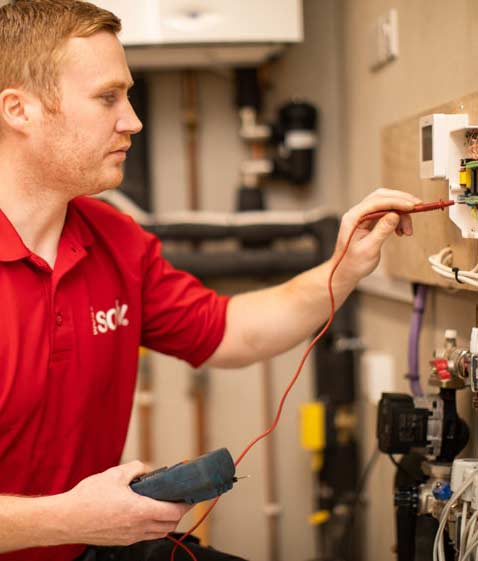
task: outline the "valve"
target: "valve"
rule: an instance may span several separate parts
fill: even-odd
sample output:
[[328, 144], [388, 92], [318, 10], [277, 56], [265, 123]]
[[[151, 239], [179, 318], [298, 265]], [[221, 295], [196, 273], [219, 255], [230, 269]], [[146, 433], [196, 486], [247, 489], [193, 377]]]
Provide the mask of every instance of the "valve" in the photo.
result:
[[[448, 329], [445, 332], [445, 345], [443, 349], [434, 352], [434, 357], [430, 362], [432, 369], [429, 379], [429, 384], [435, 386], [445, 389], [463, 389], [470, 384], [471, 354], [469, 350], [457, 347], [457, 334], [456, 330]], [[477, 392], [478, 390], [478, 375], [477, 377]]]

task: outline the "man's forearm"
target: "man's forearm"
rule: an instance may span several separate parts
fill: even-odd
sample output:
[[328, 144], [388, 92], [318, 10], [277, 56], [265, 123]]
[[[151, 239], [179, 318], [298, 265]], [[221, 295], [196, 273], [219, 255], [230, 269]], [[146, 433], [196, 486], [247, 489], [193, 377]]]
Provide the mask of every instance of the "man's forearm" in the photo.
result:
[[[228, 309], [226, 334], [221, 344], [209, 362], [211, 366], [230, 367], [239, 367], [277, 355], [290, 349], [308, 337], [321, 325], [326, 321], [330, 311], [330, 300], [327, 285], [332, 265], [329, 261], [311, 270], [305, 272], [278, 286], [238, 295], [232, 298]], [[344, 278], [338, 271], [333, 283], [336, 306], [340, 305], [354, 288], [355, 280]]]
[[62, 495], [35, 498], [14, 496], [0, 495], [0, 553], [33, 547], [37, 547], [69, 543], [66, 529], [67, 521], [62, 514], [63, 502]]

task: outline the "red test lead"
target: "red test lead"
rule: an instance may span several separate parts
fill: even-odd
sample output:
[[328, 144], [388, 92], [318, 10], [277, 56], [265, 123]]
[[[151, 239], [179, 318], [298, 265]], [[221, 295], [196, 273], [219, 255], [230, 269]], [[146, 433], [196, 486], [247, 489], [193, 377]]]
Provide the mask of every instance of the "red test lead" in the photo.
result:
[[435, 210], [443, 210], [447, 207], [453, 206], [456, 203], [452, 200], [442, 200], [433, 202], [426, 203], [422, 203], [415, 205], [411, 210], [405, 210], [391, 209], [380, 211], [370, 213], [362, 216], [359, 222], [361, 223], [367, 220], [379, 219], [391, 212], [401, 215], [432, 211]]
[[[318, 341], [326, 332], [330, 326], [335, 316], [335, 301], [332, 286], [333, 277], [337, 269], [344, 257], [351, 242], [353, 236], [360, 225], [366, 221], [379, 219], [391, 212], [401, 215], [438, 210], [442, 210], [455, 204], [452, 200], [440, 201], [416, 204], [411, 210], [402, 210], [392, 209], [368, 213], [363, 215], [355, 224], [340, 255], [335, 261], [328, 279], [328, 288], [331, 304], [331, 308], [328, 320], [320, 332], [311, 342], [304, 353], [299, 363], [295, 373], [285, 391], [280, 401], [275, 418], [271, 426], [261, 434], [252, 440], [234, 462], [235, 466], [239, 464], [252, 447], [258, 442], [270, 434], [276, 427], [280, 419], [283, 407], [288, 395], [298, 378], [305, 362], [312, 349]], [[185, 534], [178, 540], [172, 539], [175, 544], [170, 556], [170, 561], [174, 561], [175, 552], [179, 546], [185, 548], [183, 542], [204, 520], [220, 499], [217, 497], [199, 521]], [[192, 560], [197, 561], [192, 553], [188, 551]]]

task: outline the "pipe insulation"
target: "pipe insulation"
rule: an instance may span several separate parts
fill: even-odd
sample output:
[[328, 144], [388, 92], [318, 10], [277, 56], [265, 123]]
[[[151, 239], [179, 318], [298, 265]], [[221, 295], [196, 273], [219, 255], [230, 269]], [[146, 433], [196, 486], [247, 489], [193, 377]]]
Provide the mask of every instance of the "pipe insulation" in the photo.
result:
[[230, 238], [241, 240], [246, 240], [256, 236], [262, 240], [273, 241], [279, 238], [289, 239], [309, 235], [320, 238], [329, 221], [338, 227], [338, 219], [335, 213], [328, 209], [319, 207], [304, 211], [254, 211], [235, 213], [228, 213], [193, 211], [182, 211], [160, 214], [156, 216], [143, 210], [124, 194], [118, 191], [106, 191], [99, 194], [98, 197], [125, 213], [130, 215], [137, 223], [164, 240], [188, 241], [197, 240], [220, 240]]
[[[163, 248], [163, 254], [175, 267], [186, 270], [199, 277], [262, 276], [296, 274], [320, 264], [332, 255], [340, 220], [329, 210], [320, 208], [304, 211], [259, 211], [235, 213], [179, 212], [164, 214], [157, 217], [140, 209], [133, 202], [118, 191], [108, 191], [99, 195], [102, 199], [131, 216], [134, 220], [163, 241], [185, 241], [195, 243], [196, 247], [186, 250]], [[215, 250], [204, 251], [195, 242], [227, 240], [272, 242], [281, 239], [296, 239], [309, 236], [317, 246], [313, 250], [277, 249], [272, 247], [262, 248], [240, 248], [229, 251]]]

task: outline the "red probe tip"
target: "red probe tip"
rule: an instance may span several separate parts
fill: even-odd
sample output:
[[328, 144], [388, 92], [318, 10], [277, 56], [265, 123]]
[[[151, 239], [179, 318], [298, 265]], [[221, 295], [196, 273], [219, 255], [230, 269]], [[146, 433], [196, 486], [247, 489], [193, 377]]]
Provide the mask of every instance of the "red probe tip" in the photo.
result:
[[402, 213], [413, 213], [430, 211], [435, 210], [439, 210], [439, 209], [443, 210], [447, 207], [454, 205], [456, 203], [452, 200], [442, 200], [428, 203], [423, 203], [415, 205], [411, 211], [406, 211]]
[[438, 204], [439, 204], [439, 207], [437, 208], [441, 208], [443, 210], [447, 207], [453, 206], [455, 203], [455, 201], [451, 200], [440, 200]]

